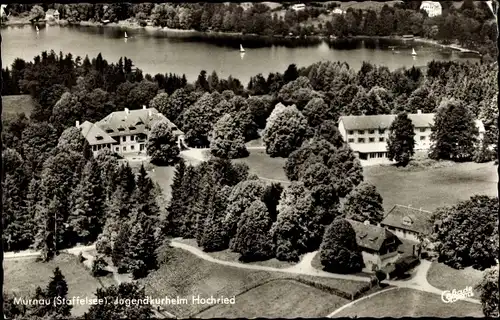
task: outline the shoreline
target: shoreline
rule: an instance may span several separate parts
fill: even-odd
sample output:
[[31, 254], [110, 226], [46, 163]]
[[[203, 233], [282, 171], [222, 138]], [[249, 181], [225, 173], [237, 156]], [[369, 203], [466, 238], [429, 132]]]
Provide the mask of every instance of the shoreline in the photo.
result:
[[[454, 44], [443, 44], [436, 40], [418, 37], [404, 40], [403, 36], [362, 36], [364, 35], [343, 38], [323, 36], [324, 35], [315, 35], [303, 37], [295, 36], [288, 36], [272, 35], [272, 36], [252, 34], [244, 34], [240, 32], [234, 32], [212, 31], [207, 32], [190, 29], [174, 29], [166, 27], [157, 27], [150, 24], [141, 27], [138, 23], [125, 20], [107, 23], [87, 21], [81, 21], [77, 23], [73, 23], [66, 20], [50, 21], [42, 20], [34, 24], [38, 25], [79, 26], [88, 27], [103, 27], [120, 28], [128, 30], [134, 30], [143, 29], [147, 31], [159, 32], [167, 32], [181, 34], [185, 34], [192, 33], [207, 36], [211, 36], [246, 37], [259, 38], [263, 40], [279, 39], [294, 40], [321, 40], [319, 41], [345, 40], [382, 39], [406, 42], [414, 41], [412, 42], [422, 43], [438, 47], [449, 49], [463, 53], [471, 53], [482, 56], [479, 51], [470, 49]], [[15, 20], [0, 23], [2, 27], [32, 25], [31, 21], [24, 19], [15, 19]]]

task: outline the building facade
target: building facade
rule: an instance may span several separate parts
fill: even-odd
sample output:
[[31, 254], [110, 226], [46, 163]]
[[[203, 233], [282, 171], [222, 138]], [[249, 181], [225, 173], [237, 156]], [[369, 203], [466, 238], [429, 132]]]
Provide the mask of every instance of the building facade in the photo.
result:
[[380, 225], [396, 235], [398, 238], [412, 241], [417, 243], [420, 242], [420, 237], [423, 237], [431, 231], [432, 225], [430, 221], [432, 214], [430, 211], [423, 210], [420, 208], [415, 208], [410, 206], [396, 205], [386, 214]]
[[90, 145], [95, 156], [102, 150], [107, 148], [121, 155], [133, 155], [146, 154], [146, 143], [149, 137], [149, 133], [154, 125], [159, 122], [166, 122], [172, 130], [174, 135], [177, 139], [180, 148], [183, 143], [184, 134], [171, 122], [154, 108], [146, 108], [144, 105], [143, 109], [135, 110], [130, 110], [126, 108], [122, 111], [113, 112], [101, 120], [95, 123], [86, 121], [80, 125], [78, 121], [76, 125]]
[[[389, 130], [390, 126], [396, 117], [396, 115], [372, 115], [368, 116], [340, 116], [338, 129], [343, 138], [358, 156], [360, 160], [368, 160], [373, 161], [379, 159], [387, 159], [387, 141], [389, 137]], [[408, 114], [408, 117], [412, 122], [414, 126], [415, 151], [426, 150], [430, 149], [432, 143], [430, 138], [431, 132], [431, 128], [434, 122], [434, 113], [421, 113], [420, 110], [415, 114]], [[476, 120], [476, 125], [479, 130], [479, 139], [482, 139], [484, 132], [484, 126], [480, 120]]]
[[300, 4], [296, 4], [291, 7], [293, 9], [291, 10], [297, 11], [301, 11], [305, 10], [305, 6], [306, 8], [305, 4], [301, 4], [303, 3]]
[[396, 235], [380, 226], [369, 224], [369, 222], [362, 223], [354, 220], [346, 219], [352, 225], [355, 232], [357, 245], [361, 248], [362, 252], [363, 261], [365, 265], [365, 270], [370, 271], [374, 271], [379, 270], [388, 264], [398, 259], [399, 257], [398, 247], [400, 246], [401, 242]]
[[442, 13], [442, 8], [441, 4], [437, 1], [424, 1], [421, 3], [420, 10], [426, 11], [429, 17], [431, 17], [440, 16]]

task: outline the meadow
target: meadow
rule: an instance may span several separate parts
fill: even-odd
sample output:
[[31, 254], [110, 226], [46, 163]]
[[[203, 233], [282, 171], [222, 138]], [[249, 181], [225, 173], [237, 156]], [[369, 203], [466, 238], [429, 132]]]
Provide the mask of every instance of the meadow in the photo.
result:
[[360, 301], [344, 309], [333, 317], [370, 317], [374, 318], [391, 317], [445, 317], [483, 317], [481, 305], [463, 301], [457, 301], [453, 303], [444, 303], [441, 299], [440, 295], [404, 288], [397, 288]]
[[[34, 258], [14, 260], [4, 260], [3, 264], [4, 270], [4, 291], [12, 294], [17, 297], [32, 297], [38, 285], [44, 290], [53, 276], [53, 270], [58, 266], [66, 280], [68, 287], [68, 299], [75, 297], [79, 297], [83, 299], [87, 297], [91, 299], [95, 297], [95, 293], [98, 288], [115, 284], [112, 276], [103, 277], [96, 279], [91, 275], [89, 270], [85, 268], [83, 264], [79, 262], [77, 257], [70, 254], [62, 253], [49, 262], [42, 262], [38, 261]], [[89, 309], [90, 305], [81, 305], [75, 304], [72, 309], [72, 315], [76, 316], [80, 316]]]

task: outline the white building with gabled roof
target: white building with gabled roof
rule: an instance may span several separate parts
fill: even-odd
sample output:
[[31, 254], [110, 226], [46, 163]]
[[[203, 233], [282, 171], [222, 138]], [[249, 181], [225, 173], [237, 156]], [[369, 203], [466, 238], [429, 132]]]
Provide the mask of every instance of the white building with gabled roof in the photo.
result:
[[[342, 116], [340, 116], [338, 128], [341, 135], [351, 148], [359, 157], [360, 160], [387, 160], [387, 141], [389, 137], [389, 128], [397, 115], [393, 114], [387, 114], [383, 115]], [[429, 150], [431, 146], [430, 134], [431, 136], [431, 128], [434, 123], [434, 113], [421, 113], [420, 110], [415, 114], [408, 114], [408, 118], [412, 121], [415, 129], [415, 145], [414, 150]], [[479, 140], [483, 137], [485, 130], [483, 123], [479, 120], [474, 120], [479, 131]]]
[[422, 1], [420, 8], [420, 10], [422, 10], [426, 11], [429, 17], [433, 17], [442, 15], [442, 8], [441, 4], [437, 1]]
[[166, 122], [172, 130], [174, 135], [178, 140], [179, 145], [181, 145], [184, 135], [182, 131], [168, 119], [154, 108], [146, 108], [145, 105], [142, 109], [132, 110], [126, 108], [122, 111], [113, 112], [101, 120], [95, 123], [86, 121], [81, 124], [77, 121], [75, 126], [80, 129], [82, 134], [90, 145], [93, 152], [94, 156], [103, 149], [107, 148], [121, 155], [132, 154], [146, 154], [146, 144], [152, 127], [158, 122]]

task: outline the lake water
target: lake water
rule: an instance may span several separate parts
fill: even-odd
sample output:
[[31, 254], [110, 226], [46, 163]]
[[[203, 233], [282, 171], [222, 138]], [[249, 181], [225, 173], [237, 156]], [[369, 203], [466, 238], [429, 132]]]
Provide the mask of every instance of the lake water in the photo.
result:
[[[251, 37], [206, 35], [190, 32], [172, 32], [142, 29], [127, 30], [128, 39], [124, 38], [125, 29], [109, 27], [92, 27], [72, 26], [68, 27], [52, 26], [42, 26], [38, 34], [32, 25], [1, 28], [2, 42], [2, 66], [10, 66], [16, 57], [31, 60], [45, 50], [66, 53], [71, 52], [75, 57], [88, 55], [90, 59], [100, 53], [109, 62], [116, 62], [120, 57], [125, 56], [133, 60], [135, 66], [150, 74], [173, 72], [180, 75], [184, 73], [189, 81], [195, 81], [201, 70], [205, 70], [210, 74], [214, 69], [219, 76], [225, 78], [231, 75], [246, 84], [252, 76], [261, 73], [267, 77], [269, 72], [284, 72], [289, 64], [295, 63], [298, 67], [307, 66], [319, 61], [329, 60], [346, 62], [354, 69], [359, 69], [363, 61], [386, 66], [392, 70], [403, 67], [424, 66], [431, 60], [478, 59], [460, 57], [457, 52], [445, 53], [439, 48], [419, 43], [385, 40], [347, 40], [331, 42], [315, 41], [299, 42], [295, 40], [277, 44], [277, 40], [263, 41]], [[240, 42], [246, 49], [246, 53], [242, 55], [239, 51]], [[410, 52], [414, 47], [418, 55], [414, 58]]]

